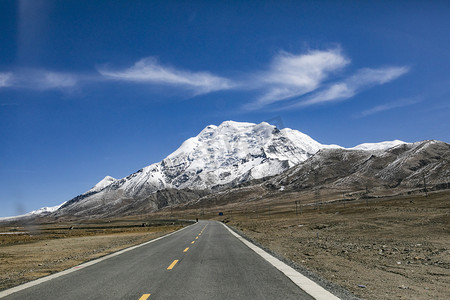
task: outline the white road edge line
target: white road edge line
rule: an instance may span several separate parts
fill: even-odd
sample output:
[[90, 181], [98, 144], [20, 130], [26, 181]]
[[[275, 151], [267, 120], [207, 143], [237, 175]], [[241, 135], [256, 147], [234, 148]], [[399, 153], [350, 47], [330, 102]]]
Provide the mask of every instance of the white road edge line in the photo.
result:
[[329, 300], [333, 299], [338, 300], [340, 299], [313, 281], [278, 259], [268, 253], [259, 247], [248, 241], [225, 225], [224, 223], [221, 223], [228, 231], [242, 242], [251, 249], [271, 264], [276, 268], [283, 273], [293, 282], [303, 290], [314, 298], [318, 300]]
[[37, 279], [15, 287], [5, 290], [0, 292], [0, 298], [7, 296], [14, 293], [42, 283], [68, 274], [77, 271], [105, 260], [119, 255], [121, 254], [135, 249], [157, 241], [179, 232], [198, 223], [194, 223], [181, 229], [149, 241], [119, 251], [85, 263], [78, 265], [66, 270]]

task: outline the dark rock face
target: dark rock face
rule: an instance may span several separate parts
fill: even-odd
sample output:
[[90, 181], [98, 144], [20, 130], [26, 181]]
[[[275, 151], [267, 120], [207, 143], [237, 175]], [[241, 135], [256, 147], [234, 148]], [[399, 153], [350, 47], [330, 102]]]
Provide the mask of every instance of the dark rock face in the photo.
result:
[[423, 187], [424, 181], [431, 187], [439, 188], [447, 186], [450, 179], [450, 144], [437, 141], [425, 141], [416, 143], [402, 145], [383, 151], [370, 151], [335, 149], [328, 149], [322, 150], [306, 161], [283, 173], [268, 180], [264, 186], [271, 189], [277, 189], [282, 186], [290, 190], [299, 190], [311, 188], [318, 185], [326, 185], [333, 188], [362, 187], [367, 184], [387, 188], [400, 188], [409, 189]]

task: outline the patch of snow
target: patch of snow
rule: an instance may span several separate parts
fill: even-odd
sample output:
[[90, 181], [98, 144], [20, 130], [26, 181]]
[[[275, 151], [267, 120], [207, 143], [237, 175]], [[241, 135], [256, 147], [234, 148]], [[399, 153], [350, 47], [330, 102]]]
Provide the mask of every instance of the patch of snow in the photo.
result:
[[376, 143], [364, 143], [351, 148], [348, 148], [348, 150], [362, 150], [367, 151], [382, 150], [386, 150], [391, 148], [402, 144], [406, 144], [407, 143], [399, 140], [395, 140], [393, 141], [387, 141]]
[[44, 207], [37, 210], [32, 211], [28, 213], [16, 216], [6, 217], [4, 217], [0, 218], [0, 221], [8, 221], [16, 219], [24, 218], [28, 217], [37, 216], [44, 214], [55, 212], [57, 210], [67, 202], [65, 202], [61, 204], [56, 206], [50, 207]]
[[102, 190], [106, 187], [110, 185], [116, 181], [118, 180], [110, 176], [107, 176], [104, 178], [99, 182], [92, 188], [84, 194], [92, 192], [97, 192]]

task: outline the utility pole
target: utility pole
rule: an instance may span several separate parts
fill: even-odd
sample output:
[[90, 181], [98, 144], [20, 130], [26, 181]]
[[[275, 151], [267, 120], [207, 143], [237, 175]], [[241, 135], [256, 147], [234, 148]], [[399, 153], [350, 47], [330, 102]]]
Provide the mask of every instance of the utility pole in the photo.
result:
[[366, 202], [366, 206], [368, 206], [368, 196], [369, 192], [368, 188], [368, 184], [366, 181], [366, 186], [365, 187], [366, 191], [365, 194]]
[[300, 221], [299, 218], [299, 212], [301, 215], [301, 210], [300, 201], [298, 200], [295, 201], [296, 209], [296, 214], [298, 222]]
[[315, 189], [314, 196], [315, 194], [316, 205], [319, 209], [320, 208], [319, 204], [320, 200], [320, 190], [318, 186], [318, 171], [314, 171], [314, 181]]
[[345, 193], [344, 192], [342, 193], [343, 197], [343, 205], [345, 209]]
[[422, 174], [423, 178], [423, 183], [426, 197], [428, 197], [428, 194], [426, 182], [425, 174]]

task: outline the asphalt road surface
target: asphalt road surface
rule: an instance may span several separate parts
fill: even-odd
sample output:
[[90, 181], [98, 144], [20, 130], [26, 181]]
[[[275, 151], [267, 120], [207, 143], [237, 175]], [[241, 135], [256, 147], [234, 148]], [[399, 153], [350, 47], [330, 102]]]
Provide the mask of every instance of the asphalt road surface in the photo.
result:
[[133, 299], [137, 300], [154, 299], [314, 299], [297, 286], [286, 276], [234, 236], [219, 222], [201, 221], [180, 231], [148, 244], [104, 260], [90, 266], [78, 267], [78, 270], [41, 283], [8, 295], [3, 299]]

